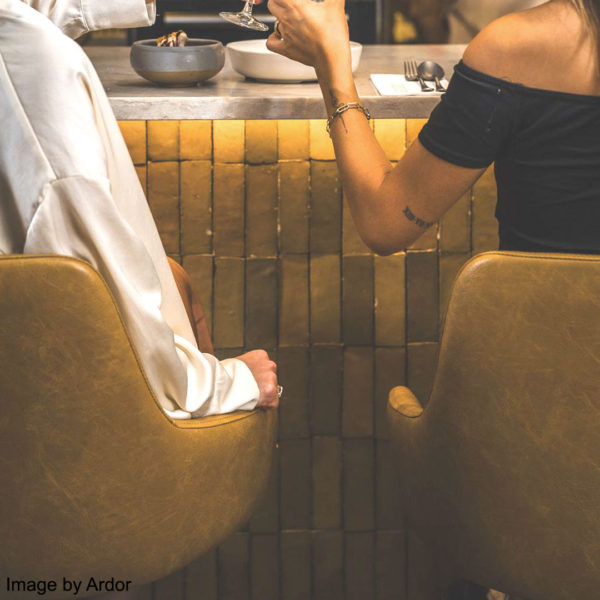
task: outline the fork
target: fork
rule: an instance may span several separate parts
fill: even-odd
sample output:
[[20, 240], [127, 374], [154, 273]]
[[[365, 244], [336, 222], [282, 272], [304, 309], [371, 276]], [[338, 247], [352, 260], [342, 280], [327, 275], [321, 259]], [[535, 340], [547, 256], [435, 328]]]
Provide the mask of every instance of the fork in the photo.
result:
[[435, 90], [428, 86], [424, 81], [418, 74], [417, 65], [415, 60], [404, 61], [404, 67], [405, 79], [408, 81], [418, 81], [420, 84], [422, 92], [432, 92]]

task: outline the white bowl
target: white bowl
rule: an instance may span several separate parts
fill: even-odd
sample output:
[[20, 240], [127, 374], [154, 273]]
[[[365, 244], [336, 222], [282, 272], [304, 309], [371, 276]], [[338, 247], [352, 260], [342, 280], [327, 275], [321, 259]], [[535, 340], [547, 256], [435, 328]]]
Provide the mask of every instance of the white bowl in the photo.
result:
[[[317, 77], [314, 68], [275, 53], [267, 49], [265, 39], [237, 41], [227, 44], [226, 48], [233, 68], [239, 73], [247, 77], [261, 81], [284, 83], [297, 83], [307, 81], [316, 81]], [[355, 42], [350, 42], [352, 62], [352, 72], [356, 70], [359, 64], [362, 51], [362, 45]]]

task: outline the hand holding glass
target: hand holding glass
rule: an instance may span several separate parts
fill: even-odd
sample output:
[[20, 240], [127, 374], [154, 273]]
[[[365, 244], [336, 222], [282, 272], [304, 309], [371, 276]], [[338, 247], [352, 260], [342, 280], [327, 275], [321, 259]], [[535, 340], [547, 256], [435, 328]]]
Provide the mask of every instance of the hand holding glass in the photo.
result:
[[269, 27], [255, 18], [252, 14], [254, 1], [247, 0], [242, 10], [236, 13], [232, 12], [220, 12], [219, 16], [239, 26], [260, 31], [267, 31]]

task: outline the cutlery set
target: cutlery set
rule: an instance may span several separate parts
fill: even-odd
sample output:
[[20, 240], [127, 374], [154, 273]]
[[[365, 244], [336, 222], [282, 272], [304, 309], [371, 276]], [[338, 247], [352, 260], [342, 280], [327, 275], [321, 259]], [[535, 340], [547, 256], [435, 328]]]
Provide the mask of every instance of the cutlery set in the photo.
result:
[[[440, 80], [444, 77], [444, 69], [437, 63], [430, 61], [421, 62], [418, 66], [415, 60], [409, 60], [404, 62], [404, 73], [406, 81], [418, 81], [423, 92], [445, 92], [446, 89]], [[426, 81], [431, 81], [435, 82], [435, 89], [427, 85]]]

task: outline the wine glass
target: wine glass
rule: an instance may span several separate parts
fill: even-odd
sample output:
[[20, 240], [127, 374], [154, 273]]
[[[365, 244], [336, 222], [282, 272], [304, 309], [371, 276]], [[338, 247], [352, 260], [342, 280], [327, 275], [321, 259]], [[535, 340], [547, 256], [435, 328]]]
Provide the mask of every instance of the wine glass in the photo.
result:
[[237, 12], [220, 12], [219, 16], [239, 26], [260, 31], [267, 31], [269, 27], [252, 16], [253, 2], [248, 0], [241, 11]]

